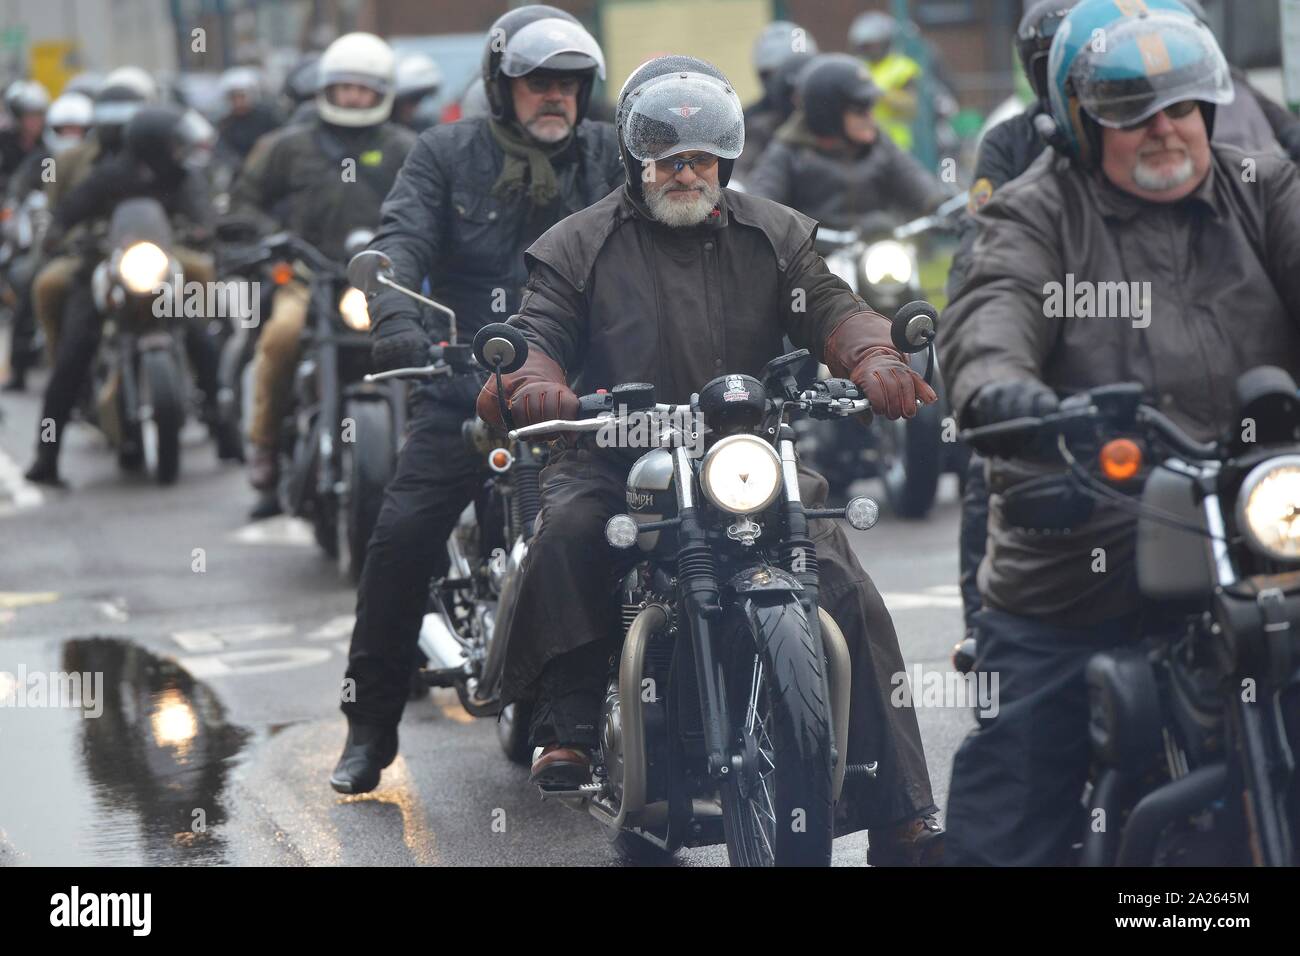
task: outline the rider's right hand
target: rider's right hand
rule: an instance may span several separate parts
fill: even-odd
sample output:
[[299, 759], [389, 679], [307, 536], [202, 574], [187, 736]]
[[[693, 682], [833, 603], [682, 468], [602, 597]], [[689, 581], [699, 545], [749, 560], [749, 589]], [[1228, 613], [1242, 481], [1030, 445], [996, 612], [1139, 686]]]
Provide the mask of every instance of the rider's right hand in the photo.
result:
[[[576, 394], [568, 387], [564, 370], [539, 348], [532, 348], [522, 366], [514, 372], [502, 376], [503, 392], [516, 428], [556, 419], [572, 420], [579, 416], [580, 404]], [[504, 428], [497, 396], [495, 379], [490, 377], [481, 392], [477, 404], [478, 415], [487, 423], [497, 428]]]
[[373, 370], [377, 372], [402, 368], [421, 367], [428, 364], [430, 342], [427, 335], [411, 320], [403, 317], [392, 317], [380, 323], [374, 330], [371, 355]]

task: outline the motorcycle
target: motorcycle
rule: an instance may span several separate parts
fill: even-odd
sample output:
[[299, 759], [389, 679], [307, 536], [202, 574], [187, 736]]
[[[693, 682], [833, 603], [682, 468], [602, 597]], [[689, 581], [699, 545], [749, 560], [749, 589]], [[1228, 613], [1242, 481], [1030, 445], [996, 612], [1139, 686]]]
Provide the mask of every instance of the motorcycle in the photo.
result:
[[[805, 419], [794, 422], [805, 458], [827, 479], [833, 500], [844, 500], [853, 481], [874, 476], [882, 479], [890, 506], [898, 516], [911, 519], [925, 518], [934, 503], [941, 474], [951, 470], [964, 476], [966, 453], [952, 441], [944, 441], [945, 420], [950, 414], [939, 382], [940, 402], [920, 408], [913, 419], [882, 423], [882, 427], [866, 434], [851, 422], [813, 422]], [[946, 227], [954, 213], [966, 204], [964, 196], [951, 199], [931, 214], [898, 226], [888, 213], [870, 216], [856, 230], [819, 229], [815, 245], [823, 255], [828, 268], [878, 311], [890, 315], [906, 303], [922, 297], [917, 242], [928, 233]], [[824, 366], [818, 370], [821, 377], [830, 376]]]
[[102, 257], [90, 277], [94, 306], [103, 317], [103, 333], [92, 368], [90, 399], [81, 403], [82, 417], [103, 432], [117, 452], [120, 467], [130, 472], [144, 468], [160, 484], [172, 484], [180, 474], [181, 432], [186, 420], [191, 391], [186, 361], [184, 315], [166, 307], [169, 300], [156, 294], [180, 275], [180, 266], [172, 253], [173, 231], [165, 210], [155, 199], [138, 198], [121, 201], [113, 211], [105, 237], [95, 233], [87, 241]]
[[[849, 648], [837, 624], [818, 605], [818, 566], [808, 524], [811, 518], [844, 518], [858, 530], [873, 527], [880, 513], [875, 501], [857, 497], [841, 508], [807, 509], [801, 501], [796, 471], [796, 434], [784, 420], [791, 411], [826, 420], [870, 412], [869, 404], [849, 380], [825, 379], [805, 389], [796, 378], [809, 353], [803, 348], [770, 361], [760, 377], [720, 375], [682, 406], [656, 403], [653, 385], [630, 383], [580, 398], [580, 419], [543, 422], [509, 431], [512, 441], [556, 434], [591, 435], [607, 447], [652, 447], [633, 464], [627, 480], [628, 512], [608, 519], [605, 539], [615, 550], [637, 549], [638, 562], [622, 580], [615, 598], [622, 607], [621, 652], [611, 668], [590, 783], [573, 790], [543, 789], [543, 796], [591, 813], [621, 852], [638, 860], [671, 853], [680, 847], [725, 843], [733, 865], [828, 865], [831, 860], [834, 806], [847, 774], [874, 774], [874, 763], [848, 768]], [[521, 333], [506, 324], [482, 329], [475, 355], [497, 375], [528, 351]], [[907, 352], [932, 349], [936, 315], [927, 303], [911, 303], [894, 319], [894, 343]]]
[[1142, 642], [1096, 653], [1087, 664], [1092, 768], [1077, 862], [1091, 867], [1201, 864], [1285, 866], [1296, 864], [1300, 824], [1300, 776], [1296, 772], [1295, 748], [1300, 741], [1300, 439], [1300, 411], [1295, 382], [1280, 368], [1259, 368], [1242, 375], [1236, 390], [1240, 419], [1254, 424], [1253, 436], [1197, 442], [1144, 398], [1142, 385], [1103, 386], [1065, 399], [1055, 413], [970, 429], [962, 437], [995, 455], [1029, 447], [1041, 458], [1058, 455], [1066, 470], [1011, 487], [1003, 496], [1003, 512], [1016, 526], [1057, 531], [1085, 520], [1100, 500], [1137, 517], [1136, 572], [1149, 626]]
[[[505, 755], [516, 763], [528, 763], [531, 757], [528, 736], [530, 713], [527, 704], [511, 704], [502, 709], [499, 698], [505, 642], [500, 622], [507, 620], [517, 589], [518, 576], [540, 506], [540, 473], [547, 461], [547, 447], [542, 443], [518, 439], [504, 446], [486, 424], [474, 415], [462, 425], [462, 435], [470, 450], [482, 457], [491, 473], [476, 500], [466, 507], [447, 543], [449, 572], [431, 582], [428, 609], [422, 622], [418, 644], [426, 662], [416, 677], [416, 690], [422, 694], [430, 687], [453, 687], [466, 711], [476, 717], [498, 716], [498, 738]], [[366, 381], [378, 382], [393, 379], [429, 380], [445, 376], [478, 375], [487, 366], [479, 364], [474, 352], [483, 345], [477, 338], [475, 348], [460, 344], [452, 313], [453, 320], [448, 342], [431, 348], [429, 365], [370, 374]], [[349, 267], [350, 282], [367, 292], [386, 285], [442, 310], [446, 308], [392, 282], [392, 264], [381, 252], [367, 251], [355, 256]], [[498, 348], [491, 355], [503, 374], [516, 370], [524, 360]]]
[[[310, 521], [318, 545], [339, 564], [340, 571], [354, 583], [359, 580], [366, 547], [378, 517], [385, 486], [393, 474], [406, 415], [405, 391], [395, 383], [366, 381], [370, 366], [369, 318], [364, 292], [349, 283], [344, 268], [303, 240], [286, 232], [263, 240], [264, 261], [290, 261], [294, 276], [307, 284], [310, 299], [301, 357], [294, 376], [292, 411], [279, 430], [281, 479], [278, 491], [283, 512]], [[358, 229], [344, 243], [349, 251], [365, 247], [372, 235]], [[252, 390], [244, 390], [245, 403]]]

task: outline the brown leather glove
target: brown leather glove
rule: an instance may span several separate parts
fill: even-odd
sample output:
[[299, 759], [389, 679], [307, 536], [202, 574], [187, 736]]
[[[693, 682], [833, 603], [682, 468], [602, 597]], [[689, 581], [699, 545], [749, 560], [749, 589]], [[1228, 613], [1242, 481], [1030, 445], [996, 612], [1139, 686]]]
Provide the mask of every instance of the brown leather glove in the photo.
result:
[[[573, 391], [569, 389], [563, 369], [552, 359], [538, 348], [532, 348], [523, 366], [514, 372], [501, 376], [505, 397], [516, 427], [520, 427], [554, 419], [575, 419], [579, 412], [579, 400]], [[497, 396], [495, 376], [491, 376], [480, 392], [476, 405], [478, 416], [493, 427], [504, 430], [506, 426], [502, 420]]]
[[937, 401], [937, 394], [892, 345], [889, 320], [876, 312], [860, 312], [850, 316], [839, 324], [828, 337], [824, 350], [825, 361], [833, 376], [850, 379], [870, 401], [872, 411], [889, 419], [910, 418], [916, 416], [918, 399], [926, 405]]

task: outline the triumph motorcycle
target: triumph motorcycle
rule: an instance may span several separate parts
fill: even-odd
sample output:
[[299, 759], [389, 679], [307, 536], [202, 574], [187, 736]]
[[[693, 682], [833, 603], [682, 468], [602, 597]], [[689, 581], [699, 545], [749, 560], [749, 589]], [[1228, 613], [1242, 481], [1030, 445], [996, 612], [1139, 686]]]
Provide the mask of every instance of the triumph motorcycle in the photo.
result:
[[1010, 524], [1050, 534], [1087, 520], [1099, 501], [1136, 516], [1136, 579], [1146, 606], [1146, 637], [1138, 643], [1097, 653], [1087, 665], [1093, 774], [1080, 813], [1079, 864], [1093, 866], [1208, 865], [1295, 866], [1300, 836], [1300, 777], [1296, 770], [1296, 748], [1300, 743], [1300, 408], [1295, 381], [1281, 369], [1262, 367], [1243, 374], [1235, 389], [1242, 432], [1213, 442], [1197, 442], [1145, 399], [1140, 384], [1104, 386], [1064, 399], [1057, 413], [970, 429], [961, 436], [992, 455], [1030, 452], [1065, 468], [1007, 489], [1002, 509]]
[[[913, 419], [886, 422], [868, 434], [847, 421], [794, 421], [806, 461], [827, 479], [833, 500], [845, 500], [850, 485], [857, 479], [876, 476], [882, 480], [891, 509], [902, 518], [925, 518], [934, 503], [941, 474], [952, 469], [964, 477], [966, 453], [957, 443], [943, 440], [944, 420], [950, 415], [940, 381], [935, 384], [941, 401], [921, 408]], [[840, 277], [876, 310], [887, 315], [922, 297], [918, 245], [928, 234], [948, 227], [955, 212], [967, 202], [964, 194], [943, 204], [934, 213], [900, 225], [889, 213], [872, 214], [852, 230], [818, 229], [816, 245], [831, 272]], [[824, 366], [818, 370], [822, 378], [830, 375]], [[913, 359], [916, 372], [923, 370]]]
[[[631, 383], [580, 398], [581, 418], [540, 423], [509, 432], [514, 442], [554, 434], [595, 435], [611, 447], [647, 447], [641, 439], [619, 446], [618, 436], [655, 435], [627, 478], [628, 512], [609, 519], [605, 536], [612, 549], [631, 550], [638, 560], [610, 597], [622, 606], [621, 651], [611, 667], [590, 785], [543, 794], [592, 814], [622, 852], [639, 860], [671, 853], [680, 847], [725, 844], [733, 865], [828, 865], [832, 857], [833, 809], [847, 775], [874, 775], [875, 763], [847, 767], [850, 657], [844, 635], [818, 603], [819, 573], [808, 520], [841, 517], [860, 530], [874, 526], [880, 511], [873, 500], [857, 497], [841, 508], [806, 509], [799, 495], [795, 433], [785, 419], [795, 410], [822, 421], [869, 413], [869, 404], [848, 379], [826, 379], [802, 386], [796, 372], [807, 365], [808, 351], [802, 349], [770, 361], [760, 376], [720, 375], [682, 406], [657, 403], [652, 385]], [[498, 375], [526, 356], [527, 344], [516, 328], [493, 324], [479, 332], [479, 362]], [[894, 322], [894, 344], [909, 353], [933, 348], [935, 310], [920, 301], [902, 308]]]

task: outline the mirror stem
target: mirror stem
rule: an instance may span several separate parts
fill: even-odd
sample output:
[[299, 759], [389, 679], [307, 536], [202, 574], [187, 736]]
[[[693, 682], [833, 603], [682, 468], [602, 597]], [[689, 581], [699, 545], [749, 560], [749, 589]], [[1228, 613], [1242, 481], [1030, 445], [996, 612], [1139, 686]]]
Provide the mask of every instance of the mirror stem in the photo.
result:
[[449, 319], [449, 344], [454, 345], [458, 344], [457, 325], [455, 312], [442, 304], [419, 294], [393, 281], [383, 274], [378, 274], [375, 279], [381, 284], [388, 287], [447, 315]]

